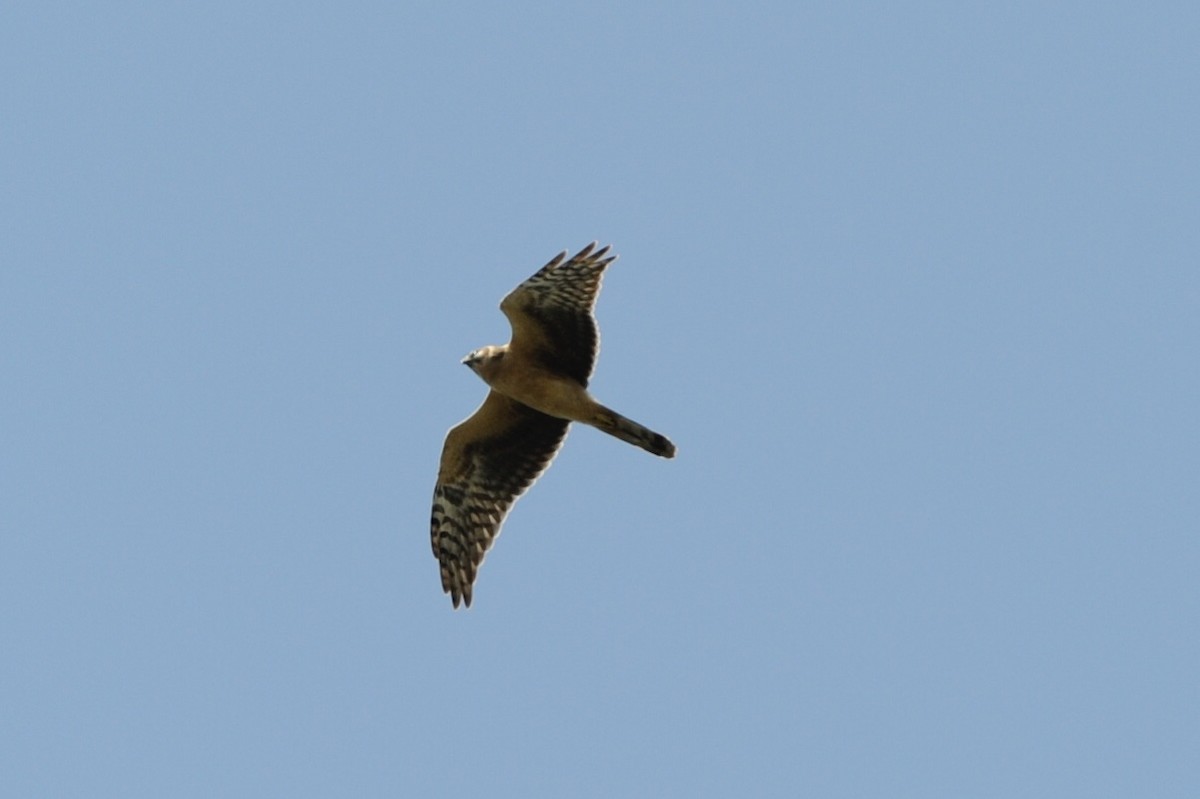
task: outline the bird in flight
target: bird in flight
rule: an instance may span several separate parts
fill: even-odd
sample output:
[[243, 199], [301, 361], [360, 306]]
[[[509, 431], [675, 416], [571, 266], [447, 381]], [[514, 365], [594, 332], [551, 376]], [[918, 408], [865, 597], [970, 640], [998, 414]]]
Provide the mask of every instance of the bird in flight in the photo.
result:
[[598, 331], [593, 312], [604, 271], [617, 257], [594, 242], [571, 258], [563, 251], [505, 297], [499, 305], [513, 329], [509, 344], [475, 349], [462, 361], [491, 387], [482, 405], [469, 417], [449, 431], [444, 444], [433, 501], [431, 527], [433, 553], [439, 562], [442, 586], [457, 609], [461, 602], [470, 607], [477, 571], [515, 500], [546, 470], [564, 441], [570, 422], [582, 422], [661, 457], [673, 458], [677, 448], [665, 437], [596, 402], [586, 389], [598, 351]]

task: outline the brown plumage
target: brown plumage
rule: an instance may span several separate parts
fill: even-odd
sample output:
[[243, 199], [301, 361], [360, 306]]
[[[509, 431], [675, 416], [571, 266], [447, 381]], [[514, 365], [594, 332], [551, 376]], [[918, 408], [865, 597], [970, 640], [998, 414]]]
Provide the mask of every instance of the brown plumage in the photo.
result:
[[461, 601], [470, 607], [477, 571], [514, 502], [550, 464], [564, 440], [570, 421], [583, 422], [662, 457], [673, 458], [676, 447], [665, 437], [597, 403], [585, 389], [595, 364], [599, 338], [593, 311], [605, 268], [617, 258], [593, 243], [570, 259], [563, 252], [505, 297], [500, 306], [513, 327], [510, 344], [477, 349], [463, 361], [492, 388], [484, 402], [472, 416], [450, 430], [445, 440], [434, 497], [431, 527], [433, 551], [439, 562], [443, 587], [457, 608]]

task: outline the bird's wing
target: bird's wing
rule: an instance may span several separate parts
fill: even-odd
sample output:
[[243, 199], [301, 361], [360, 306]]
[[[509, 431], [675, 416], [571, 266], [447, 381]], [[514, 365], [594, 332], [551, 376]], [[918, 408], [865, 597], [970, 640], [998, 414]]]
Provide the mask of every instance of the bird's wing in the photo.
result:
[[463, 600], [469, 608], [476, 574], [513, 503], [550, 464], [566, 436], [569, 421], [548, 416], [492, 390], [474, 414], [449, 431], [445, 442], [433, 501], [431, 527], [433, 553], [439, 561], [443, 590], [450, 594], [455, 607]]
[[509, 352], [530, 362], [539, 364], [550, 371], [570, 377], [586, 387], [596, 359], [599, 337], [593, 310], [599, 292], [603, 271], [617, 256], [609, 254], [609, 246], [597, 249], [597, 243], [593, 242], [568, 260], [565, 250], [506, 296], [499, 306], [510, 321], [513, 332]]

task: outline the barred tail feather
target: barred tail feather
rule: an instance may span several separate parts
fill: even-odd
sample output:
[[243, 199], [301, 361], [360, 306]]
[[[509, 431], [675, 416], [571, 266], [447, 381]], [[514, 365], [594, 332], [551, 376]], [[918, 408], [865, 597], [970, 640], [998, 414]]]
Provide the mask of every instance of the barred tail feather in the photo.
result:
[[598, 429], [656, 455], [667, 458], [674, 458], [677, 448], [669, 439], [603, 406], [599, 406], [592, 424]]

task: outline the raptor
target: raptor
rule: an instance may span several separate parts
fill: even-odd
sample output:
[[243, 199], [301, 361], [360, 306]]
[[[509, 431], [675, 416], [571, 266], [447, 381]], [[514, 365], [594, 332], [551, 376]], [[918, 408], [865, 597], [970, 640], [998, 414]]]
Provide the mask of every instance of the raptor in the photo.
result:
[[439, 562], [442, 586], [456, 608], [462, 603], [469, 607], [478, 570], [516, 499], [545, 471], [564, 442], [571, 421], [586, 424], [661, 457], [673, 458], [676, 446], [665, 437], [598, 403], [586, 390], [598, 352], [599, 335], [593, 312], [604, 271], [617, 257], [594, 242], [569, 259], [563, 251], [505, 297], [500, 305], [513, 330], [509, 344], [475, 349], [462, 361], [491, 387], [483, 403], [472, 415], [449, 431], [445, 439], [433, 501], [431, 527], [433, 553]]

